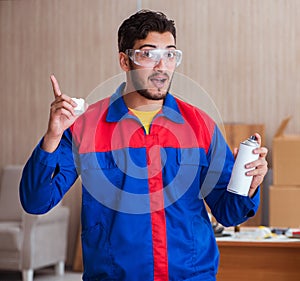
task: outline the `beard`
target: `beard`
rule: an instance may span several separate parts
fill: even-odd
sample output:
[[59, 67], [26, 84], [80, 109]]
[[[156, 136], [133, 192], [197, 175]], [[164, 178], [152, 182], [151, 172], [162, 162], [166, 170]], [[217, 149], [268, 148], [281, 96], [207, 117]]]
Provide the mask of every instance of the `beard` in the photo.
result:
[[137, 90], [138, 93], [145, 98], [149, 100], [161, 100], [165, 98], [168, 91], [161, 91], [160, 89], [156, 90], [159, 92], [156, 94], [152, 94], [149, 90], [145, 89], [144, 89]]
[[[173, 73], [171, 77], [170, 76], [167, 72], [155, 72], [150, 75], [147, 80], [148, 81], [154, 81], [153, 83], [153, 87], [145, 87], [142, 82], [141, 77], [142, 76], [138, 74], [143, 72], [143, 69], [134, 69], [133, 65], [130, 62], [130, 68], [131, 68], [130, 72], [131, 78], [132, 83], [137, 93], [138, 93], [145, 98], [149, 100], [163, 100], [166, 96], [170, 89], [173, 77]], [[163, 79], [159, 79], [156, 77], [163, 77]], [[169, 84], [164, 84], [167, 83]]]

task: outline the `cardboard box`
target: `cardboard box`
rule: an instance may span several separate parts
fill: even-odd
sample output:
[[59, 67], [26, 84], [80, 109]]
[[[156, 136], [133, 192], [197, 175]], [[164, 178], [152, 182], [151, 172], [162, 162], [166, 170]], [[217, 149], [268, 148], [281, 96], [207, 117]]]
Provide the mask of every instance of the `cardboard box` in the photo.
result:
[[293, 186], [276, 186], [272, 185], [274, 186], [270, 186], [269, 193], [269, 223], [271, 227], [287, 227], [296, 228], [300, 227], [300, 206], [299, 202], [300, 194], [300, 188]]
[[224, 126], [225, 132], [224, 136], [228, 144], [232, 151], [235, 147], [239, 147], [240, 142], [244, 141], [256, 132], [260, 134], [262, 138], [263, 145], [264, 145], [265, 137], [265, 125], [263, 124], [256, 124], [234, 123], [225, 123]]
[[300, 186], [300, 135], [289, 135], [283, 134], [291, 117], [289, 117], [283, 120], [275, 135], [273, 139], [273, 154], [273, 185], [287, 185]]

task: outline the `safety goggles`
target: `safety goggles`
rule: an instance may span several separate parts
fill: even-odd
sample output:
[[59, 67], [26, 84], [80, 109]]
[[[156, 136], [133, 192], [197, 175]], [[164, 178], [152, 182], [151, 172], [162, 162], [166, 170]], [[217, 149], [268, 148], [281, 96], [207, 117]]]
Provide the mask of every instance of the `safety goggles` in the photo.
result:
[[127, 49], [125, 52], [134, 63], [141, 66], [148, 67], [155, 67], [162, 59], [167, 66], [173, 66], [177, 67], [181, 63], [182, 57], [182, 51], [174, 49]]

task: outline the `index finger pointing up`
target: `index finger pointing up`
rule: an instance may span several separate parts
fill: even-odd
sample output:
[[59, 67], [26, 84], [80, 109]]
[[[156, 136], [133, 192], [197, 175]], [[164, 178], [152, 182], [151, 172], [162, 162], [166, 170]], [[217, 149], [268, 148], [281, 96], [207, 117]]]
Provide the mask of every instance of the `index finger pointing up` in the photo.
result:
[[56, 97], [58, 97], [62, 95], [60, 90], [58, 82], [53, 74], [50, 77], [53, 89], [54, 95]]

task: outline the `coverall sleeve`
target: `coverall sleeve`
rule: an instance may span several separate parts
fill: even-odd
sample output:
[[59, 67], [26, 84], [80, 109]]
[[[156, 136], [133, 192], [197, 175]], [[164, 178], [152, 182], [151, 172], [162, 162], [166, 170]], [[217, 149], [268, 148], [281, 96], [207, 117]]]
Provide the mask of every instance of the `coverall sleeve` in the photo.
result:
[[74, 183], [78, 176], [75, 164], [73, 159], [72, 146], [72, 139], [70, 130], [68, 128], [64, 133], [58, 148], [52, 153], [48, 153], [41, 148], [42, 140], [40, 142], [34, 150], [31, 156], [24, 167], [19, 190], [21, 203], [25, 211], [32, 214], [42, 214], [47, 212], [60, 202], [64, 195]]
[[209, 166], [205, 172], [204, 178], [205, 178], [202, 184], [201, 190], [208, 190], [205, 195], [205, 199], [212, 212], [212, 213], [219, 223], [225, 226], [237, 225], [245, 221], [250, 217], [254, 216], [259, 206], [260, 198], [260, 192], [259, 187], [253, 197], [243, 196], [236, 194], [227, 191], [227, 186], [229, 182], [234, 162], [234, 157], [223, 136], [216, 125], [213, 135], [210, 147], [208, 153]]

